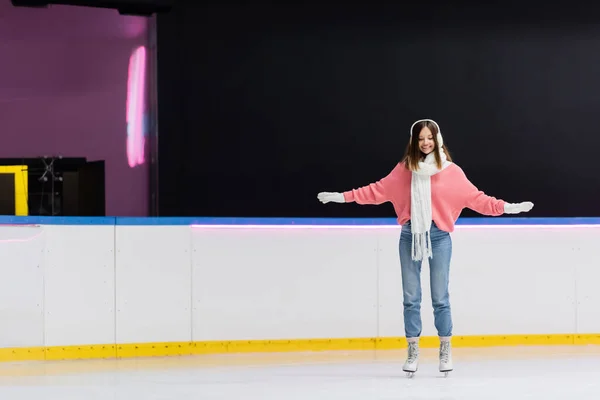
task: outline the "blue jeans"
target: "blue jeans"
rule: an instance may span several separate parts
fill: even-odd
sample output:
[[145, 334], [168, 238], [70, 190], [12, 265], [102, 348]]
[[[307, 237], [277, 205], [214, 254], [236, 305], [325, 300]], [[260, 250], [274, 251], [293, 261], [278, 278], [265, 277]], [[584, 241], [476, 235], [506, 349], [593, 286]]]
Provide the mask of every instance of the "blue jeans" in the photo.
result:
[[[433, 222], [430, 233], [433, 257], [429, 259], [430, 271], [430, 283], [435, 325], [439, 337], [447, 337], [452, 336], [452, 321], [449, 294], [449, 270], [452, 253], [452, 241], [449, 233], [442, 231]], [[402, 227], [399, 245], [399, 249], [402, 278], [405, 334], [407, 338], [413, 338], [420, 337], [422, 330], [422, 325], [420, 309], [422, 297], [420, 276], [422, 261], [413, 261], [411, 255], [412, 238], [410, 221]]]

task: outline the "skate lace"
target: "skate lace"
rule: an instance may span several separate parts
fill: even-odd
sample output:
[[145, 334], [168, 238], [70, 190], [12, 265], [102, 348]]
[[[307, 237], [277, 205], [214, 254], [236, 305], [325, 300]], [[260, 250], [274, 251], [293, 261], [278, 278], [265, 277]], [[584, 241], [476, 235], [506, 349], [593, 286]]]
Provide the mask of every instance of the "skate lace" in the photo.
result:
[[418, 347], [416, 343], [409, 343], [408, 352], [408, 362], [411, 363], [415, 362], [418, 356]]
[[447, 363], [449, 361], [449, 357], [450, 343], [448, 342], [442, 342], [440, 348], [440, 359], [443, 363]]

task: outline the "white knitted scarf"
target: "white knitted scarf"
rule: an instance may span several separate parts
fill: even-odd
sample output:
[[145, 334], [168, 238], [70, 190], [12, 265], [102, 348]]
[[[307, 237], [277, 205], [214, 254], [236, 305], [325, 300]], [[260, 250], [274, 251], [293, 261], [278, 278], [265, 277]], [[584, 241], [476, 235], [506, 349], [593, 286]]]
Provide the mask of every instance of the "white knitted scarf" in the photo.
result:
[[[442, 162], [442, 169], [438, 169], [435, 160], [434, 152], [429, 153], [423, 161], [419, 162], [417, 171], [412, 171], [411, 190], [411, 220], [412, 242], [412, 259], [416, 261], [422, 260], [426, 256], [429, 258], [433, 257], [432, 250], [430, 233], [432, 222], [431, 183], [431, 177], [450, 165], [443, 148], [443, 140], [439, 126], [434, 120], [427, 119], [415, 121], [411, 127], [410, 132], [412, 141], [412, 130], [417, 123], [425, 121], [430, 121], [438, 127], [437, 141], [438, 145], [438, 149]], [[418, 132], [417, 134], [415, 140], [418, 140]]]

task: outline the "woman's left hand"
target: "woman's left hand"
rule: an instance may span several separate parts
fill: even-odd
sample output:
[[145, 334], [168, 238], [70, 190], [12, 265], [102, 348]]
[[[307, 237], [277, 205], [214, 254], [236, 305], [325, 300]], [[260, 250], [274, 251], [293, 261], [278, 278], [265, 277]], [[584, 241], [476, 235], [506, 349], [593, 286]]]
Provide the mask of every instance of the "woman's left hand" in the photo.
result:
[[514, 204], [510, 203], [505, 203], [504, 212], [506, 214], [516, 214], [524, 212], [528, 212], [533, 208], [534, 204], [531, 202], [523, 202]]

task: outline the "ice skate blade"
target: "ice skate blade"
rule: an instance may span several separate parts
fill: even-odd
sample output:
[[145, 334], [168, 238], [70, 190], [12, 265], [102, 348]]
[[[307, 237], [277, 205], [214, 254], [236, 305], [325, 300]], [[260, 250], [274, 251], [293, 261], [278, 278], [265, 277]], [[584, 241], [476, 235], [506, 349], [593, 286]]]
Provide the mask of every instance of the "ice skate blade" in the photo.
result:
[[414, 377], [415, 373], [417, 372], [418, 368], [412, 369], [404, 369], [403, 367], [403, 373], [404, 371], [406, 375], [409, 379], [410, 378]]

